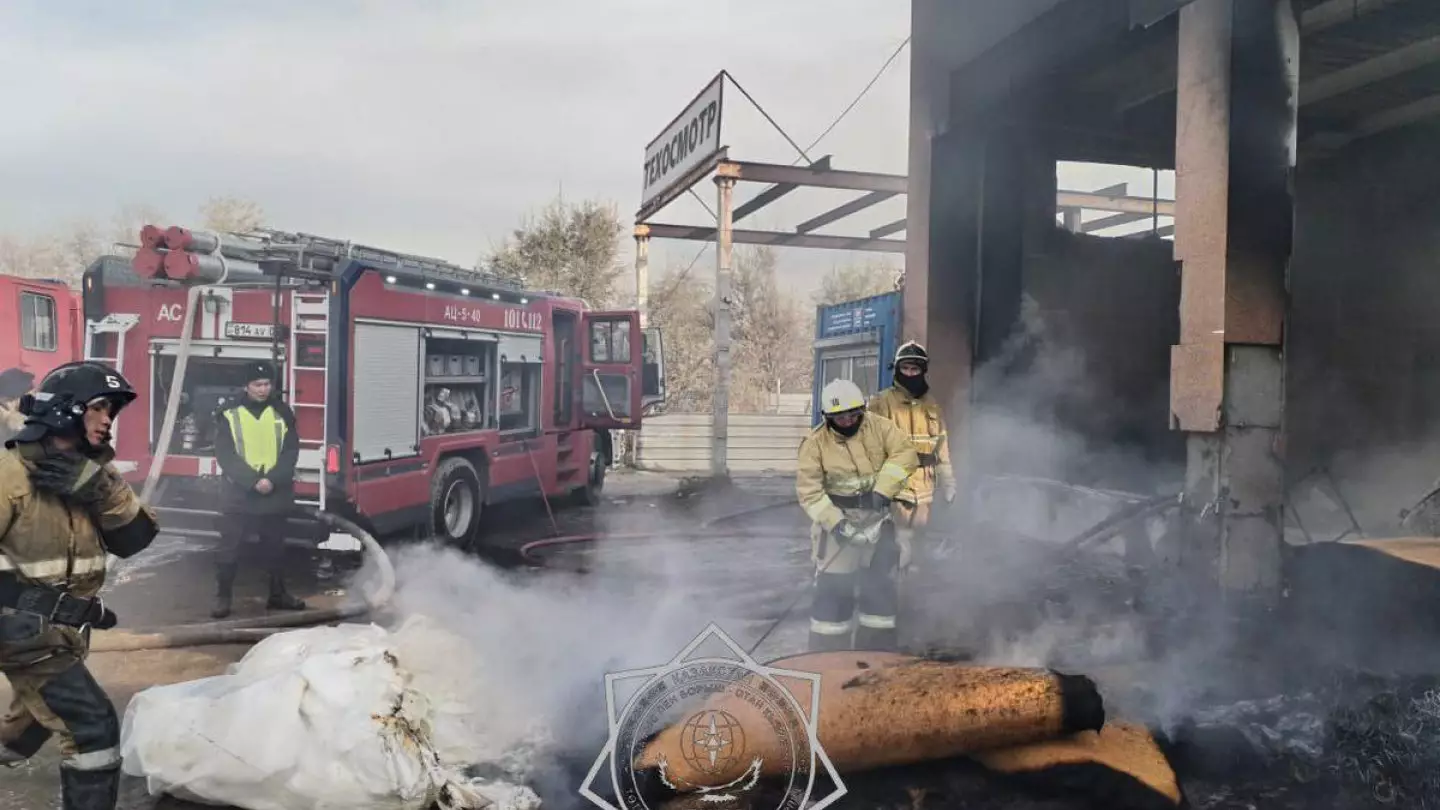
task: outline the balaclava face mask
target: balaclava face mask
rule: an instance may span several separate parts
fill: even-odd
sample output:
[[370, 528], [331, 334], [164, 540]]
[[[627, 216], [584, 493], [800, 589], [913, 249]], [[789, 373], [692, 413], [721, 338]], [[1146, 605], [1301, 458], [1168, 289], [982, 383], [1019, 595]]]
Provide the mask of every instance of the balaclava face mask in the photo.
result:
[[862, 412], [858, 417], [854, 424], [847, 428], [844, 428], [838, 425], [832, 420], [827, 420], [830, 428], [840, 435], [847, 438], [853, 437], [858, 431], [864, 420], [864, 416]]
[[922, 369], [920, 374], [912, 376], [906, 376], [897, 370], [894, 377], [896, 383], [916, 398], [923, 396], [929, 389], [926, 377], [927, 370]]

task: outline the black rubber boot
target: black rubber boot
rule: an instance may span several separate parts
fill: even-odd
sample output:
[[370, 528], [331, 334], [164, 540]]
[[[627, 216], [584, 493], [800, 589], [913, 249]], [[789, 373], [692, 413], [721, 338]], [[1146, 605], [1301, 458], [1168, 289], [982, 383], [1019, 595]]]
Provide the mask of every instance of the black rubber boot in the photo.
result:
[[298, 611], [307, 609], [306, 602], [288, 593], [284, 584], [283, 575], [273, 572], [270, 576], [270, 594], [266, 605], [269, 609]]
[[221, 565], [217, 573], [217, 595], [211, 614], [212, 618], [221, 619], [229, 617], [232, 606], [232, 595], [236, 569], [234, 565]]
[[118, 767], [104, 770], [78, 770], [61, 766], [60, 770], [61, 780], [62, 806], [63, 810], [116, 810], [118, 803], [121, 771]]

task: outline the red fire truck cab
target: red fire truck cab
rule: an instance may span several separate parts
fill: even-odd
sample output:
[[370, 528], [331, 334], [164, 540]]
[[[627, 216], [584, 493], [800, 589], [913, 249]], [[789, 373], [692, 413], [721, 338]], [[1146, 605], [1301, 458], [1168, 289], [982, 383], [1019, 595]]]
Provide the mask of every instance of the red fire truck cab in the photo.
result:
[[33, 375], [37, 385], [44, 375], [58, 366], [78, 359], [80, 355], [82, 326], [77, 298], [68, 285], [61, 281], [23, 278], [0, 274], [0, 328], [6, 331], [0, 341], [0, 371], [16, 367]]
[[[581, 300], [526, 290], [517, 282], [433, 260], [300, 234], [224, 235], [146, 228], [142, 248], [131, 261], [107, 256], [86, 273], [87, 356], [115, 365], [141, 392], [114, 432], [118, 459], [134, 484], [144, 482], [156, 455], [170, 396], [181, 397], [154, 497], [170, 531], [213, 533], [220, 471], [212, 451], [219, 410], [242, 395], [246, 362], [261, 358], [275, 361], [283, 394], [295, 413], [301, 449], [296, 478], [297, 500], [357, 521], [379, 536], [419, 532], [464, 548], [475, 542], [486, 506], [510, 499], [541, 496], [596, 503], [613, 455], [610, 429], [639, 430], [644, 407], [663, 398], [663, 351], [658, 331], [641, 332], [636, 311], [593, 311]], [[298, 515], [291, 522], [295, 537], [323, 539], [328, 531]], [[177, 386], [173, 379], [185, 329], [190, 331], [185, 374]], [[201, 285], [194, 313], [185, 318], [188, 287]]]

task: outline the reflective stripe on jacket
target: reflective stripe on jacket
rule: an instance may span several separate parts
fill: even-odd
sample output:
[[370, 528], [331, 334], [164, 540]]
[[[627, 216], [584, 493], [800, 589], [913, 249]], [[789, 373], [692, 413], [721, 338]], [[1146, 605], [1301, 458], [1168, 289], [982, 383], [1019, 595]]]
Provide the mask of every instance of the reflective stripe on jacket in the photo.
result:
[[237, 453], [247, 466], [259, 474], [276, 468], [284, 441], [286, 426], [273, 407], [267, 406], [258, 417], [243, 406], [234, 406], [224, 412]]
[[904, 490], [906, 480], [918, 466], [918, 457], [903, 433], [890, 419], [867, 413], [854, 437], [841, 437], [823, 423], [812, 431], [801, 444], [797, 467], [796, 490], [799, 501], [809, 517], [829, 531], [844, 517], [843, 511], [828, 497], [861, 495], [872, 491], [893, 499]]
[[[28, 459], [45, 450], [40, 445], [26, 444], [0, 453], [0, 571], [15, 572], [23, 580], [65, 588], [74, 595], [87, 598], [98, 593], [105, 580], [107, 557], [100, 532], [119, 529], [133, 522], [144, 508], [131, 487], [122, 483], [107, 488], [108, 492], [92, 513], [80, 507], [67, 505], [57, 496], [35, 491], [30, 483]], [[118, 477], [111, 466], [108, 473]]]
[[950, 457], [948, 435], [941, 407], [929, 392], [917, 399], [898, 386], [892, 386], [872, 396], [868, 406], [869, 413], [883, 416], [893, 421], [902, 432], [906, 434], [917, 454], [928, 455], [933, 459], [933, 465], [923, 466], [910, 475], [907, 487], [919, 504], [932, 502], [937, 482], [946, 487], [954, 487], [954, 476]]

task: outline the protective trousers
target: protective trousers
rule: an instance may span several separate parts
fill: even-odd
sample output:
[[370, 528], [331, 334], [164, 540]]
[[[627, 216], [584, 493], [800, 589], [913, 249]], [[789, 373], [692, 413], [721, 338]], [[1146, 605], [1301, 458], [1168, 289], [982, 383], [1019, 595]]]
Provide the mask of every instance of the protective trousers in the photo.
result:
[[817, 572], [811, 611], [809, 650], [815, 652], [854, 649], [872, 651], [890, 651], [897, 647], [898, 582], [897, 577], [901, 554], [893, 526], [888, 523], [882, 528], [880, 539], [873, 545], [848, 541], [823, 531], [818, 532]]
[[[46, 628], [42, 619], [21, 614], [0, 615], [0, 664], [13, 691], [11, 705], [0, 723], [0, 763], [13, 764], [32, 758], [51, 737], [57, 737], [62, 758], [60, 768], [63, 810], [113, 810], [117, 807], [120, 779], [120, 724], [112, 703], [78, 655], [77, 644], [67, 645], [54, 628]], [[59, 641], [60, 647], [40, 644], [48, 641]]]

